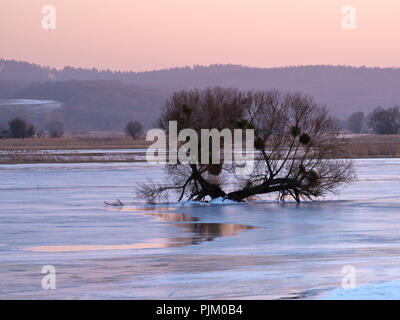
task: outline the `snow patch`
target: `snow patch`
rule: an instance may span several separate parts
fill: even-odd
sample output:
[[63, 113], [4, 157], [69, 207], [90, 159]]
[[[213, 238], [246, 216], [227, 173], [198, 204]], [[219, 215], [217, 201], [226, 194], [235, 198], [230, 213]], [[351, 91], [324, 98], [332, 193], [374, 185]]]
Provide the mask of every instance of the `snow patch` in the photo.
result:
[[224, 197], [218, 197], [207, 202], [205, 201], [191, 201], [193, 200], [186, 201], [182, 201], [177, 203], [178, 205], [183, 206], [198, 206], [217, 205], [228, 205], [239, 204], [243, 204], [243, 202], [240, 202], [234, 201]]
[[200, 201], [186, 200], [188, 201], [183, 201], [175, 203], [179, 206], [204, 206], [208, 205], [208, 202]]
[[353, 289], [339, 289], [331, 291], [324, 299], [335, 300], [396, 300], [400, 299], [400, 280], [390, 282], [384, 282], [376, 284], [362, 285], [357, 287]]
[[240, 204], [240, 202], [234, 201], [223, 197], [219, 197], [214, 199], [213, 198], [210, 202], [209, 200], [209, 204], [217, 205], [228, 204]]

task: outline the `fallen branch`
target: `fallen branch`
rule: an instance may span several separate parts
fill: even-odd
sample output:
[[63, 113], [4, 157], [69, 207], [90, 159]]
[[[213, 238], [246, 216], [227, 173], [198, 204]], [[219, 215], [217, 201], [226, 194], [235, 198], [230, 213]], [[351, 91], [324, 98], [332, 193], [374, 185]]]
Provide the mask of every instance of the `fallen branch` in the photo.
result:
[[105, 201], [103, 202], [107, 205], [114, 206], [124, 206], [124, 205], [118, 198], [117, 201], [112, 203], [109, 203]]

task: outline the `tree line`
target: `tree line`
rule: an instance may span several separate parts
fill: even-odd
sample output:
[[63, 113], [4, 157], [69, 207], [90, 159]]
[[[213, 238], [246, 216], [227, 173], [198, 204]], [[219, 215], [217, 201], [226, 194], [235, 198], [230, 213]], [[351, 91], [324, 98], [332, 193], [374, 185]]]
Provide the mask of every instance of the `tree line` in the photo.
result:
[[[44, 130], [38, 131], [34, 125], [30, 122], [21, 117], [17, 117], [9, 121], [8, 126], [8, 130], [0, 130], [0, 138], [16, 138], [18, 139], [33, 138], [35, 135], [40, 137], [44, 135]], [[125, 133], [133, 139], [138, 139], [143, 133], [143, 126], [140, 121], [134, 120], [136, 121], [129, 121], [125, 128]], [[50, 121], [47, 125], [48, 135], [52, 138], [58, 138], [64, 136], [64, 123], [61, 121]]]
[[[43, 130], [38, 131], [34, 125], [30, 122], [21, 117], [16, 117], [8, 122], [8, 130], [0, 130], [0, 138], [14, 138], [19, 139], [32, 138], [36, 135], [37, 136], [41, 136], [44, 134]], [[50, 137], [55, 138], [62, 137], [64, 133], [64, 126], [63, 122], [59, 121], [50, 121], [47, 125], [48, 133]]]
[[355, 112], [349, 116], [346, 122], [347, 129], [354, 133], [374, 133], [382, 135], [394, 134], [398, 134], [400, 131], [400, 112], [399, 107], [395, 106], [395, 107], [384, 109], [386, 108], [380, 107], [376, 108], [366, 116], [361, 111]]

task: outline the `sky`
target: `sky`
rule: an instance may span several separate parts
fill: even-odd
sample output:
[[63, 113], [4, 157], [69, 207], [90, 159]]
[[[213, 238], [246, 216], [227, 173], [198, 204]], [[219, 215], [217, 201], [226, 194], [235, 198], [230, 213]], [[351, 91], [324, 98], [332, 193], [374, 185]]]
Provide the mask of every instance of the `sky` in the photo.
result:
[[[143, 71], [184, 66], [218, 64], [237, 64], [255, 67], [271, 67], [324, 64], [361, 66], [400, 67], [400, 0], [173, 0], [0, 0], [0, 58], [21, 60], [59, 68], [68, 65], [78, 67], [95, 67], [101, 69]], [[41, 25], [44, 18], [48, 23], [48, 12], [42, 13], [42, 7], [49, 4], [55, 8], [55, 29], [46, 29]], [[346, 4], [355, 8], [355, 16], [341, 10]], [[356, 27], [348, 29], [343, 28], [343, 19], [346, 26]]]

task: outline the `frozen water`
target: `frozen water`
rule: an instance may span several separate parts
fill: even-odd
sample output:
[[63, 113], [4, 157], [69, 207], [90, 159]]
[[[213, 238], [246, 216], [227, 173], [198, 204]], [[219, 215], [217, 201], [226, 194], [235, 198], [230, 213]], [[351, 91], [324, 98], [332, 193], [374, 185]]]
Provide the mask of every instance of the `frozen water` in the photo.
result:
[[37, 108], [59, 108], [61, 107], [61, 103], [53, 100], [44, 100], [24, 99], [0, 99], [0, 107], [3, 106], [29, 106]]
[[[141, 163], [109, 163], [0, 165], [0, 298], [38, 298], [42, 299], [75, 298], [164, 298], [168, 299], [239, 298], [391, 298], [400, 278], [400, 159], [367, 159], [355, 161], [359, 180], [344, 188], [340, 194], [319, 201], [299, 204], [275, 202], [273, 196], [239, 205], [199, 205], [168, 203], [150, 205], [135, 197], [135, 185], [150, 178], [160, 182], [165, 180], [163, 167]], [[43, 290], [41, 286], [41, 270], [44, 265], [54, 265], [58, 281], [56, 290]], [[341, 289], [343, 275], [341, 271], [346, 264], [356, 267], [356, 289], [352, 291]], [[103, 201], [113, 202], [117, 199], [129, 205], [121, 208], [105, 206]]]

